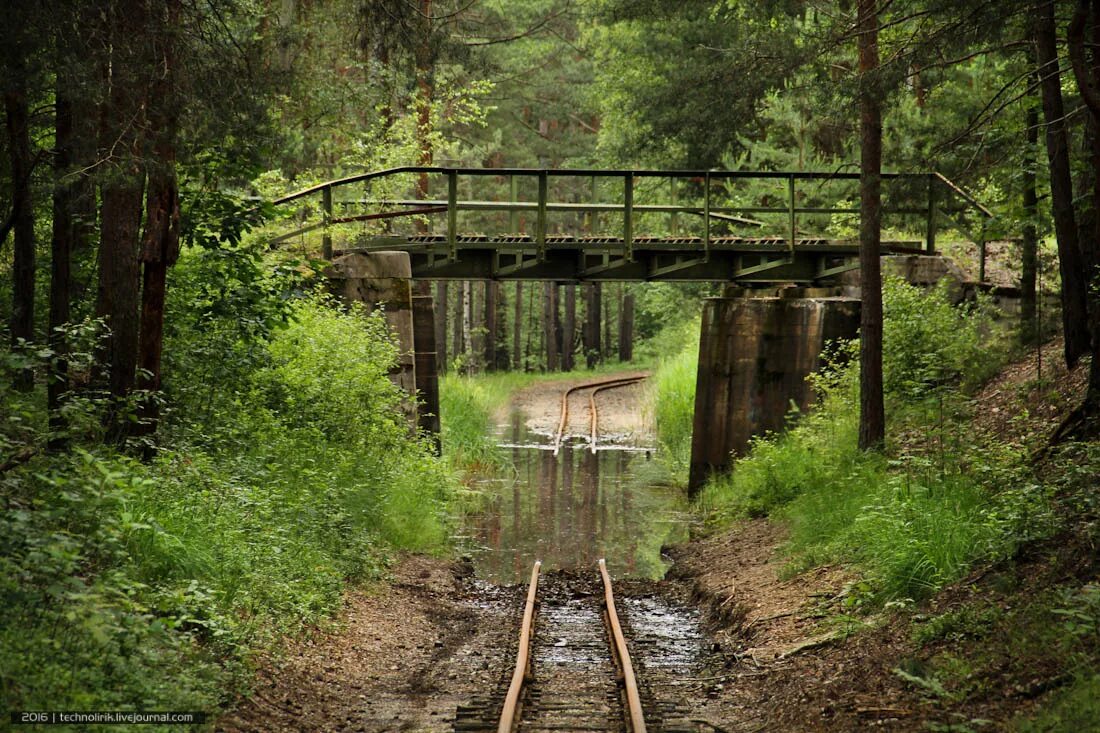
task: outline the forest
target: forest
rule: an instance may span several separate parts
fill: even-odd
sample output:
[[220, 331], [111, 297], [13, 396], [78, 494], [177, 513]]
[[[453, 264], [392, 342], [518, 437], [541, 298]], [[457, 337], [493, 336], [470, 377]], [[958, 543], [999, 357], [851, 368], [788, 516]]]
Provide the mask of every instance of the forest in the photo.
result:
[[[627, 636], [656, 730], [1100, 731], [1100, 1], [1071, 0], [17, 0], [5, 5], [0, 61], [5, 123], [0, 148], [0, 697], [14, 731], [47, 726], [30, 713], [192, 711], [193, 718], [155, 719], [153, 730], [461, 730], [486, 690], [508, 685], [530, 564], [542, 560], [552, 606], [599, 595], [576, 578], [604, 557], [621, 590]], [[859, 333], [820, 337], [808, 376], [762, 353], [786, 334], [768, 332], [752, 357], [707, 362], [715, 302], [753, 299], [854, 300]], [[401, 382], [400, 370], [423, 356], [394, 327], [398, 301], [348, 298], [339, 274], [384, 245], [412, 253], [402, 303], [431, 302], [427, 373], [438, 377], [438, 405]], [[768, 418], [751, 398], [728, 407], [757, 421], [744, 446], [725, 446], [722, 467], [688, 489], [702, 441], [720, 439], [725, 407], [707, 403], [704, 375], [758, 369], [758, 391], [792, 389]], [[722, 272], [723, 251], [749, 246], [790, 256]], [[631, 269], [645, 247], [686, 247], [673, 264]], [[800, 246], [825, 253], [812, 276], [790, 276]], [[67, 730], [126, 730], [105, 717], [62, 721], [49, 724]], [[571, 270], [538, 270], [569, 242], [582, 253]], [[536, 648], [534, 680], [573, 679]], [[433, 275], [425, 267], [468, 267], [484, 253], [487, 275]], [[550, 727], [569, 731], [572, 718], [551, 712]]]

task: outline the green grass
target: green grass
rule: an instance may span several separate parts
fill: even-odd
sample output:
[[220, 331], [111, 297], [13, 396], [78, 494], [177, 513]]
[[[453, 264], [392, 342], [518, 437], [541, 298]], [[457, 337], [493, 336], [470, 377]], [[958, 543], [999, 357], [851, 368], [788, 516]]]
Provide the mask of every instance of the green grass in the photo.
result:
[[1020, 733], [1086, 733], [1100, 731], [1100, 672], [1079, 676], [1068, 688], [1060, 692], [1033, 717], [1021, 717], [1012, 723], [1010, 730]]
[[686, 483], [690, 459], [694, 412], [698, 357], [699, 323], [693, 322], [680, 328], [678, 333], [674, 334], [675, 342], [668, 344], [673, 347], [679, 342], [678, 348], [667, 352], [672, 355], [658, 360], [647, 391], [647, 409], [652, 414], [661, 456], [680, 483]]

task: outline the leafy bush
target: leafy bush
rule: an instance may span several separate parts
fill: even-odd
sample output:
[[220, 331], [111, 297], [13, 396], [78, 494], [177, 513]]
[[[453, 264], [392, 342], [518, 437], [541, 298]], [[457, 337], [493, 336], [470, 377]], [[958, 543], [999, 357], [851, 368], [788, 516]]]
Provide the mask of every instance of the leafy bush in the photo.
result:
[[883, 283], [884, 330], [883, 335], [883, 356], [884, 388], [886, 393], [908, 401], [925, 397], [932, 387], [956, 384], [965, 390], [976, 386], [996, 372], [1004, 358], [987, 299], [981, 298], [975, 303], [956, 306], [950, 301], [948, 281], [942, 280], [930, 290], [913, 286], [896, 277], [886, 277]]
[[[181, 286], [175, 289], [175, 328], [168, 346], [165, 443], [152, 463], [139, 463], [86, 436], [71, 453], [37, 456], [0, 476], [0, 593], [6, 613], [0, 616], [0, 688], [8, 709], [215, 709], [253, 649], [272, 643], [279, 634], [320, 622], [338, 606], [347, 581], [375, 576], [395, 548], [434, 548], [445, 542], [452, 480], [449, 469], [412, 435], [401, 410], [402, 396], [386, 376], [396, 352], [381, 315], [339, 309], [325, 298], [303, 294], [253, 308], [245, 299], [214, 308], [198, 283], [217, 281], [221, 259], [188, 253], [180, 264]], [[0, 373], [0, 401], [18, 410], [27, 429], [4, 427], [4, 455], [44, 434], [41, 392], [29, 398], [8, 391], [9, 376]], [[271, 298], [291, 291], [260, 287]], [[73, 397], [73, 410], [89, 398]]]

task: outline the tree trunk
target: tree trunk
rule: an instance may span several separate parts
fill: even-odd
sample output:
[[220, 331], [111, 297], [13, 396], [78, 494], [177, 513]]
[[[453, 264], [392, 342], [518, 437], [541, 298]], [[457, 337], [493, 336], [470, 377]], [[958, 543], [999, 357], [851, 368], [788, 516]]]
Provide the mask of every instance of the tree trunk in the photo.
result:
[[[104, 160], [101, 189], [101, 225], [97, 314], [104, 318], [109, 331], [103, 358], [109, 373], [108, 382], [111, 395], [120, 401], [133, 390], [138, 359], [138, 340], [141, 275], [139, 260], [139, 240], [145, 180], [141, 160], [140, 130], [144, 128], [145, 90], [142, 84], [150, 67], [141, 42], [147, 31], [146, 3], [132, 0], [111, 7], [108, 22], [110, 44], [109, 71], [109, 96], [106, 102], [100, 160]], [[117, 413], [120, 405], [108, 415], [108, 427], [114, 438], [124, 437], [128, 422]]]
[[592, 369], [602, 360], [601, 337], [601, 282], [589, 282], [584, 285], [585, 297], [585, 319], [583, 341], [587, 368]]
[[610, 288], [607, 297], [602, 297], [603, 317], [603, 331], [601, 357], [601, 361], [606, 361], [610, 356], [612, 352], [612, 322], [611, 305], [614, 298], [614, 293]]
[[524, 357], [525, 370], [530, 370], [533, 366], [531, 360], [533, 335], [536, 329], [537, 324], [533, 323], [537, 317], [534, 306], [534, 300], [536, 289], [533, 284], [528, 290], [526, 342]]
[[1065, 339], [1065, 358], [1068, 366], [1072, 366], [1091, 348], [1087, 322], [1084, 265], [1079, 244], [1074, 210], [1070, 163], [1055, 26], [1054, 7], [1052, 0], [1046, 0], [1037, 7], [1034, 29], [1045, 119], [1047, 126], [1046, 138], [1050, 172], [1051, 201], [1057, 240], [1062, 287], [1062, 316]]
[[435, 339], [437, 351], [437, 369], [440, 374], [445, 374], [447, 367], [447, 350], [446, 346], [447, 326], [448, 282], [444, 280], [436, 281], [435, 292]]
[[1025, 344], [1035, 344], [1039, 337], [1037, 321], [1037, 303], [1036, 286], [1038, 266], [1038, 242], [1037, 223], [1038, 205], [1036, 167], [1036, 150], [1038, 143], [1038, 110], [1029, 98], [1026, 116], [1025, 144], [1022, 177], [1023, 177], [1023, 193], [1024, 225], [1022, 229], [1021, 273], [1021, 342]]
[[522, 299], [523, 295], [522, 288], [522, 282], [517, 280], [515, 284], [514, 303], [513, 340], [513, 369], [517, 371], [521, 370], [523, 366], [522, 339], [522, 326], [523, 310]]
[[466, 290], [464, 282], [459, 282], [456, 291], [456, 300], [455, 315], [453, 322], [452, 360], [458, 360], [464, 363], [464, 353], [465, 337], [463, 328], [464, 324], [465, 296]]
[[[160, 391], [167, 270], [178, 260], [180, 244], [180, 214], [179, 193], [176, 172], [176, 140], [179, 113], [173, 40], [181, 11], [181, 0], [167, 0], [156, 12], [160, 13], [153, 27], [160, 43], [155, 61], [159, 74], [152, 90], [149, 113], [154, 159], [149, 181], [145, 229], [142, 247], [143, 279], [139, 341], [139, 388], [150, 393]], [[158, 416], [158, 404], [155, 396], [149, 395], [142, 401], [139, 434], [155, 433]]]
[[562, 369], [567, 372], [575, 370], [575, 358], [576, 304], [576, 284], [570, 283], [565, 286], [565, 301], [562, 346]]
[[557, 298], [558, 283], [548, 282], [544, 284], [544, 336], [546, 363], [546, 371], [553, 372], [559, 369], [559, 356], [560, 350], [559, 337], [559, 320]]
[[140, 267], [138, 259], [138, 242], [142, 209], [143, 179], [136, 167], [128, 171], [122, 180], [112, 181], [103, 187], [102, 197], [100, 263], [97, 305], [97, 313], [105, 319], [109, 332], [106, 348], [105, 360], [109, 374], [109, 388], [112, 395], [118, 398], [126, 397], [133, 388], [137, 363], [138, 349]]
[[494, 281], [485, 281], [484, 310], [485, 333], [484, 354], [485, 367], [486, 371], [494, 371], [498, 368], [497, 357], [497, 348], [499, 333], [498, 314], [499, 284]]
[[624, 363], [632, 361], [633, 351], [634, 302], [634, 295], [630, 293], [624, 293], [620, 315], [619, 342], [619, 360]]
[[[431, 42], [432, 22], [431, 18], [432, 6], [431, 0], [419, 0], [420, 19], [424, 26], [424, 35], [417, 51], [417, 81], [419, 92], [416, 102], [417, 110], [417, 137], [419, 152], [419, 166], [431, 166], [433, 158], [431, 135], [431, 100], [433, 95], [432, 80], [432, 49]], [[416, 198], [423, 200], [428, 198], [429, 188], [428, 173], [421, 173], [418, 179]], [[418, 216], [417, 229], [423, 231], [427, 230], [426, 223]]]
[[66, 442], [62, 436], [66, 423], [60, 411], [62, 397], [69, 389], [68, 358], [68, 345], [61, 330], [70, 320], [72, 253], [77, 232], [74, 214], [75, 185], [65, 178], [70, 172], [73, 159], [74, 118], [70, 80], [59, 73], [55, 99], [55, 135], [54, 170], [55, 178], [53, 198], [48, 340], [54, 355], [50, 365], [47, 386], [47, 402], [51, 435], [50, 448], [63, 448]]
[[463, 295], [462, 302], [463, 341], [462, 348], [466, 367], [465, 371], [468, 376], [474, 373], [476, 358], [472, 344], [472, 329], [473, 295], [471, 281], [465, 280], [462, 284]]
[[470, 316], [465, 326], [468, 337], [468, 353], [470, 373], [482, 372], [485, 366], [483, 361], [484, 351], [485, 330], [483, 316], [484, 290], [480, 281], [470, 281], [467, 296], [469, 303]]
[[[12, 272], [13, 282], [10, 334], [13, 351], [21, 341], [34, 341], [34, 305], [36, 260], [31, 173], [33, 165], [30, 138], [30, 120], [26, 84], [26, 65], [19, 59], [14, 66], [12, 79], [8, 80], [4, 95], [13, 191], [13, 218], [14, 240]], [[30, 391], [33, 387], [33, 371], [24, 368], [15, 375], [13, 386], [19, 391]]]
[[881, 96], [876, 73], [879, 67], [877, 0], [858, 0], [858, 37], [860, 88], [861, 167], [860, 174], [860, 284], [861, 288], [860, 397], [859, 447], [863, 450], [879, 450], [885, 445], [885, 432], [882, 359], [883, 315], [880, 262], [882, 125]]
[[1089, 17], [1090, 0], [1079, 0], [1068, 34], [1070, 52], [1076, 82], [1088, 109], [1089, 164], [1092, 181], [1091, 213], [1092, 231], [1084, 233], [1079, 243], [1085, 285], [1084, 289], [1089, 320], [1091, 363], [1085, 398], [1080, 405], [1067, 416], [1052, 438], [1054, 443], [1069, 439], [1094, 440], [1100, 436], [1100, 51], [1095, 44], [1100, 41], [1100, 20], [1093, 12], [1091, 20], [1092, 62], [1087, 64], [1084, 33]]

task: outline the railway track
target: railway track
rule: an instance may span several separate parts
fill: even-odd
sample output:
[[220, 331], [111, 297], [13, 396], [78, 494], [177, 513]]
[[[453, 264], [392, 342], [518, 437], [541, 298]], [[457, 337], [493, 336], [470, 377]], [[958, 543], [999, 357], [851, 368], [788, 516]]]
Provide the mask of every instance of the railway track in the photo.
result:
[[495, 731], [499, 733], [543, 733], [569, 731], [610, 731], [614, 733], [681, 733], [698, 729], [685, 724], [673, 706], [655, 703], [639, 680], [627, 643], [627, 633], [621, 620], [604, 560], [599, 561], [599, 576], [560, 572], [542, 575], [540, 562], [534, 565], [528, 587], [517, 646], [516, 661], [503, 696], [490, 696], [459, 708], [455, 723], [455, 731]]
[[645, 376], [630, 377], [610, 379], [573, 386], [562, 393], [559, 424], [555, 435], [553, 452], [555, 456], [559, 454], [561, 446], [564, 441], [569, 423], [569, 400], [572, 395], [590, 389], [588, 404], [590, 417], [589, 424], [589, 448], [595, 454], [598, 440], [598, 408], [596, 396], [605, 391], [612, 389], [636, 384], [644, 380]]

